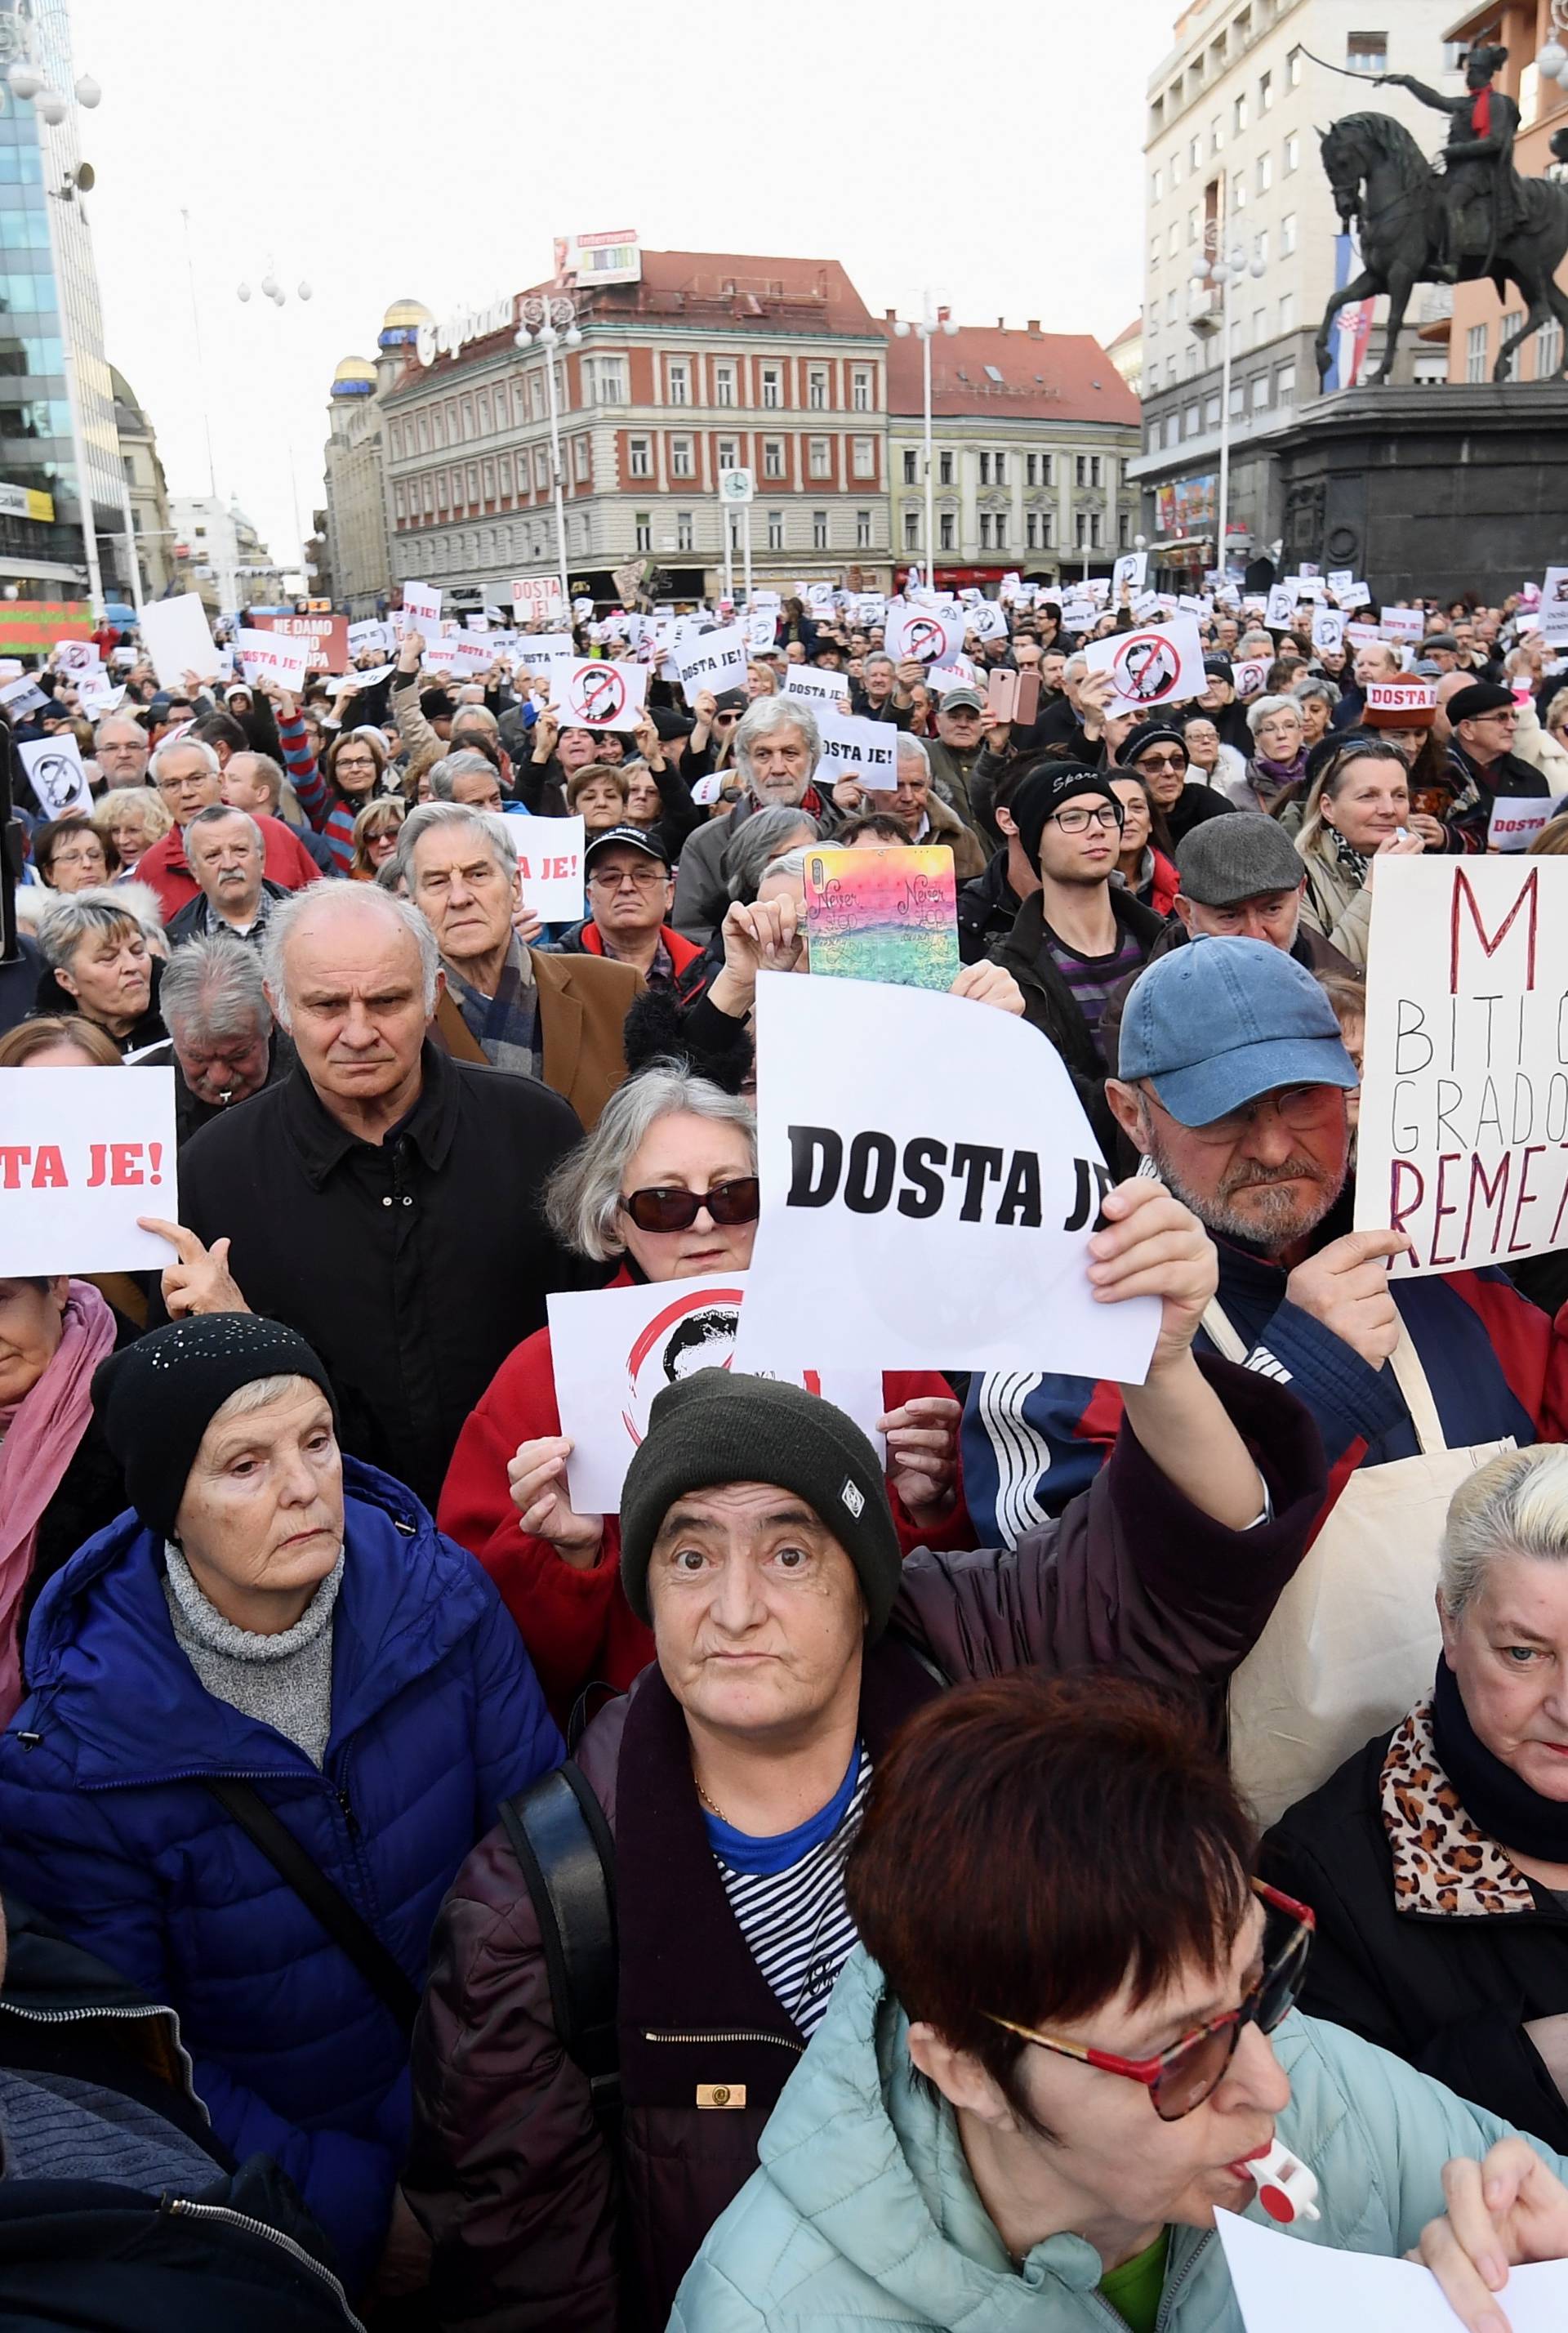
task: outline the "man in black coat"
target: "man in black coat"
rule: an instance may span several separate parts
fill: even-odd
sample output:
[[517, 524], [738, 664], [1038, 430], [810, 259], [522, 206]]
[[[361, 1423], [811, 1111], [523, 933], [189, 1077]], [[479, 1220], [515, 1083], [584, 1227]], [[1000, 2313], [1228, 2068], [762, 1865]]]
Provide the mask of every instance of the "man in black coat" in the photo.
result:
[[289, 1322], [320, 1352], [340, 1397], [343, 1446], [405, 1482], [433, 1509], [460, 1427], [507, 1353], [546, 1320], [546, 1292], [579, 1285], [583, 1266], [558, 1245], [539, 1212], [540, 1186], [582, 1131], [571, 1107], [534, 1080], [455, 1061], [425, 1040], [439, 983], [435, 940], [416, 910], [375, 886], [314, 886], [276, 909], [263, 957], [269, 996], [300, 1057], [293, 1074], [205, 1127], [179, 1154], [180, 1223], [157, 1224], [178, 1256], [162, 1276], [166, 1316], [248, 1309]]

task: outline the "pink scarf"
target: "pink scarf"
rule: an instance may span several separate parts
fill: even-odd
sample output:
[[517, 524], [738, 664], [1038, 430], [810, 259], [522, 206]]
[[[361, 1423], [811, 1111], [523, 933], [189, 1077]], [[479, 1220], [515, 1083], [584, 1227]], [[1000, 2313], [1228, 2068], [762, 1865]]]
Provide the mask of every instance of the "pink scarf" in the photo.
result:
[[58, 1490], [88, 1424], [91, 1410], [91, 1379], [96, 1365], [114, 1349], [115, 1318], [100, 1292], [88, 1282], [71, 1280], [61, 1342], [40, 1379], [18, 1404], [0, 1407], [0, 1724], [7, 1723], [23, 1698], [17, 1622], [35, 1558], [38, 1524]]

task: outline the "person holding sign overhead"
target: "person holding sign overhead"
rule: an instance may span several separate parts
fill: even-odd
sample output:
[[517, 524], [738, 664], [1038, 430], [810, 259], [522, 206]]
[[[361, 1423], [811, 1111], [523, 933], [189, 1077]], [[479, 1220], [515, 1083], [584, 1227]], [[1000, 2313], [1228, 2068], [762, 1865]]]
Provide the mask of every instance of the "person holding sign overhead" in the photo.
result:
[[[1161, 1299], [1161, 1330], [1147, 1383], [1126, 1388], [1128, 1424], [1108, 1477], [1061, 1521], [1029, 1532], [1016, 1552], [907, 1551], [880, 1455], [845, 1413], [799, 1386], [706, 1368], [660, 1391], [625, 1481], [619, 1523], [619, 1592], [653, 1642], [654, 1662], [582, 1734], [577, 1769], [604, 1822], [575, 1818], [579, 1885], [550, 1938], [505, 1827], [471, 1855], [441, 1915], [415, 2053], [416, 2131], [404, 2190], [433, 2242], [436, 2314], [501, 2326], [524, 2313], [539, 2333], [609, 2333], [627, 2321], [660, 2326], [699, 2243], [755, 2166], [763, 2124], [825, 2012], [856, 1938], [843, 1866], [867, 1791], [903, 1725], [947, 1683], [1026, 1666], [1055, 1671], [1106, 1664], [1197, 1688], [1211, 1709], [1296, 1562], [1322, 1485], [1315, 1440], [1288, 1393], [1257, 1375], [1192, 1360], [1191, 1336], [1214, 1285], [1214, 1252], [1186, 1208], [1155, 1186], [1126, 1182], [1107, 1194], [1088, 1269], [1102, 1302], [1135, 1291]], [[622, 2110], [613, 2131], [597, 2120], [588, 2075], [563, 2044], [548, 1975], [551, 1954], [583, 1949], [577, 1917], [607, 1885], [613, 1861], [617, 1944], [604, 1991]], [[636, 1172], [662, 1172], [654, 1198], [700, 1200], [690, 1224], [656, 1236], [734, 1253], [708, 1201], [716, 1168], [726, 1215], [744, 1212], [742, 1130], [715, 1114], [705, 1156], [623, 1157], [621, 1177], [575, 1183], [590, 1219], [627, 1241]], [[602, 1553], [598, 1520], [562, 1512], [560, 1442], [520, 1450], [516, 1490], [525, 1524], [576, 1540], [584, 1607]], [[951, 1445], [923, 1406], [889, 1418], [893, 1488], [917, 1513], [951, 1512]], [[505, 1451], [502, 1436], [484, 1454], [492, 1477]], [[632, 1124], [636, 1084], [616, 1104]]]

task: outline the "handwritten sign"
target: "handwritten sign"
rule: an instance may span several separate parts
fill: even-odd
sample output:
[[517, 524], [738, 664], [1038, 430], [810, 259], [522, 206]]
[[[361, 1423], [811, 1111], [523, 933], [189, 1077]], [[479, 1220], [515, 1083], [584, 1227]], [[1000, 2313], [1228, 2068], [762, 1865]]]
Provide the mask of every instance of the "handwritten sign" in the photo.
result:
[[0, 1072], [0, 1276], [82, 1274], [94, 1272], [161, 1268], [172, 1256], [166, 1241], [137, 1228], [137, 1215], [176, 1216], [174, 1070], [146, 1068], [115, 1079], [96, 1068], [36, 1072], [24, 1068]]
[[580, 816], [559, 818], [534, 817], [508, 821], [509, 836], [517, 848], [521, 902], [547, 924], [579, 921], [584, 914], [584, 819]]
[[[1153, 1349], [1160, 1308], [1152, 1299], [1106, 1306], [1093, 1300], [1086, 1248], [1109, 1176], [1060, 1054], [1045, 1036], [1014, 1015], [927, 989], [763, 972], [757, 982], [756, 1012], [761, 1213], [735, 1359], [747, 1369], [816, 1366], [1050, 1369], [1141, 1382]], [[802, 1302], [802, 1290], [831, 1291], [831, 1301]], [[943, 1064], [937, 1091], [932, 1063]]]
[[1546, 856], [1524, 864], [1492, 856], [1381, 860], [1373, 890], [1356, 1195], [1356, 1228], [1391, 1227], [1410, 1234], [1415, 1251], [1392, 1262], [1395, 1274], [1441, 1272], [1550, 1252], [1568, 1243], [1568, 1075], [1560, 1032], [1568, 980], [1568, 861]]
[[947, 992], [960, 971], [953, 856], [950, 847], [808, 849], [804, 895], [811, 974], [881, 981]]
[[511, 586], [515, 621], [518, 625], [564, 621], [566, 610], [559, 579], [552, 577], [515, 579]]
[[[626, 1469], [646, 1433], [653, 1404], [659, 1392], [704, 1368], [730, 1368], [749, 1279], [743, 1270], [719, 1279], [683, 1280], [633, 1287], [550, 1295], [547, 1300], [553, 1371], [561, 1429], [575, 1445], [568, 1462], [569, 1493], [575, 1512], [617, 1513]], [[875, 1424], [884, 1408], [881, 1374], [852, 1366], [824, 1371], [813, 1368], [777, 1372], [846, 1411], [881, 1449]]]
[[563, 725], [630, 732], [635, 729], [645, 700], [648, 667], [626, 660], [584, 660], [572, 664], [553, 660], [549, 667], [550, 702]]

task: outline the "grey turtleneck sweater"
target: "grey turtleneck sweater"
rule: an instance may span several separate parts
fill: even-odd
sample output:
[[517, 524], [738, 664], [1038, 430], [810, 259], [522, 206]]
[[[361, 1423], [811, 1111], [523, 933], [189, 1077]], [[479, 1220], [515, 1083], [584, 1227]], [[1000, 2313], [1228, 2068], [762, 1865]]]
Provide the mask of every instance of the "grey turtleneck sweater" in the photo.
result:
[[165, 1594], [176, 1636], [206, 1690], [247, 1716], [271, 1726], [297, 1745], [318, 1769], [321, 1769], [330, 1731], [332, 1623], [345, 1562], [342, 1551], [299, 1620], [286, 1631], [270, 1636], [249, 1631], [225, 1618], [204, 1594], [177, 1545], [166, 1541]]

